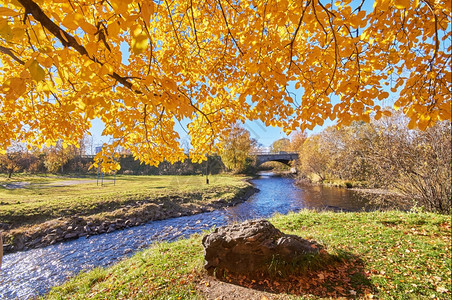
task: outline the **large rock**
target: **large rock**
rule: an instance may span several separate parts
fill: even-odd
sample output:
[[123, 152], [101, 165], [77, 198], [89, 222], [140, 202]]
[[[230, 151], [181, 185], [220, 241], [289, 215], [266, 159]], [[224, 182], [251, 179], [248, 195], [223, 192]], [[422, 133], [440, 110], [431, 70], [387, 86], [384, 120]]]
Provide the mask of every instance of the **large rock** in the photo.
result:
[[318, 253], [321, 247], [317, 243], [303, 239], [297, 236], [284, 234], [273, 226], [271, 223], [265, 220], [255, 220], [218, 228], [212, 233], [204, 236], [202, 242], [205, 252], [205, 267], [209, 274], [213, 274], [227, 270], [232, 273], [245, 274], [251, 274], [267, 270], [271, 263], [275, 261], [293, 262], [300, 261], [304, 256]]

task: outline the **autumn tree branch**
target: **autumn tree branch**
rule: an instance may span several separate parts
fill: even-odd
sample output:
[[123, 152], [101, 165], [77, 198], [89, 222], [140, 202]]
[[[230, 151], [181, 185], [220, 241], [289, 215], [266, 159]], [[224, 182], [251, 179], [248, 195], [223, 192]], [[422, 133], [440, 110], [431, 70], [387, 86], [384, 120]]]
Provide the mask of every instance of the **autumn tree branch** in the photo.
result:
[[[74, 49], [82, 55], [86, 55], [90, 59], [95, 62], [103, 66], [103, 63], [93, 57], [89, 57], [89, 55], [85, 47], [79, 44], [75, 38], [71, 35], [63, 30], [49, 18], [37, 4], [31, 0], [17, 0], [25, 9], [25, 14], [24, 21], [28, 14], [32, 15], [35, 20], [39, 22], [46, 29], [56, 37], [57, 37], [64, 47], [70, 48]], [[138, 90], [134, 90], [132, 83], [127, 80], [126, 78], [121, 76], [118, 73], [114, 72], [108, 75], [124, 86], [128, 88], [138, 94], [142, 94], [142, 92]]]
[[190, 0], [190, 8], [193, 24], [193, 31], [195, 36], [195, 40], [198, 48], [198, 55], [202, 56], [201, 55], [201, 53], [200, 53], [202, 48], [201, 47], [199, 44], [197, 32], [196, 25], [195, 17], [194, 16], [193, 2], [194, 1]]
[[290, 61], [288, 69], [289, 67], [289, 70], [293, 62], [293, 47], [298, 33], [300, 28], [306, 11], [311, 1], [309, 1], [311, 0], [307, 1], [300, 18], [299, 19], [297, 27], [294, 33], [294, 34], [293, 38], [289, 44], [290, 46]]
[[0, 52], [1, 52], [9, 56], [22, 65], [26, 64], [25, 63], [15, 55], [11, 49], [1, 46], [0, 47]]
[[241, 54], [242, 55], [244, 55], [243, 51], [241, 49], [238, 44], [238, 43], [232, 33], [230, 29], [229, 22], [228, 24], [227, 18], [225, 12], [221, 3], [221, 0], [218, 0], [219, 5], [221, 10], [224, 21], [228, 31], [228, 35], [230, 35], [232, 39], [237, 47], [237, 48]]

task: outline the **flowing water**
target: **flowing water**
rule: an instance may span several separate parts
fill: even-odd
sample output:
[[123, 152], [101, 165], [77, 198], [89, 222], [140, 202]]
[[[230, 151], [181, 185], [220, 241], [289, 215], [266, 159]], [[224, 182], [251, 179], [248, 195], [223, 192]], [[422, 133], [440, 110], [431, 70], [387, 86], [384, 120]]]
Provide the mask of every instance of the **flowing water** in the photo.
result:
[[265, 174], [251, 182], [261, 191], [251, 197], [245, 202], [236, 206], [202, 214], [150, 222], [146, 224], [110, 233], [60, 243], [43, 248], [14, 253], [5, 255], [0, 273], [0, 299], [26, 299], [46, 293], [52, 286], [61, 284], [81, 271], [110, 265], [159, 240], [172, 241], [215, 226], [221, 226], [236, 221], [260, 218], [267, 218], [276, 213], [286, 214], [291, 211], [297, 211], [304, 208], [331, 209], [336, 210], [357, 211], [365, 209], [366, 201], [350, 190], [317, 186], [296, 186], [294, 180], [289, 178], [275, 177]]

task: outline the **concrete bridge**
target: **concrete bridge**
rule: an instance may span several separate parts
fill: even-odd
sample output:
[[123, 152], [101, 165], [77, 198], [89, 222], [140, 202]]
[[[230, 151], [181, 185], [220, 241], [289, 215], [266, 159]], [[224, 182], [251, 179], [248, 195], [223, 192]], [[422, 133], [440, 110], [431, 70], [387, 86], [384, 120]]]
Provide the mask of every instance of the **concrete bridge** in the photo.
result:
[[289, 166], [290, 166], [290, 161], [297, 160], [298, 158], [298, 153], [296, 152], [285, 152], [283, 151], [279, 152], [255, 152], [250, 154], [256, 157], [256, 165], [259, 166], [259, 165], [269, 161], [275, 161], [280, 162]]

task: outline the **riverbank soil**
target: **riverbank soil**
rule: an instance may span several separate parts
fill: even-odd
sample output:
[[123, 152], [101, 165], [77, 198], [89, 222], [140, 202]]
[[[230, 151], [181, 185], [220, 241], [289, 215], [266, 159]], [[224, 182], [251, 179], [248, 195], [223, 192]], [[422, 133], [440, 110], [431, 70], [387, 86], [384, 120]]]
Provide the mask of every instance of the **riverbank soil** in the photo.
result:
[[63, 241], [85, 236], [111, 232], [123, 228], [140, 225], [149, 221], [189, 215], [210, 211], [226, 206], [235, 205], [246, 200], [255, 190], [250, 183], [246, 182], [244, 177], [237, 177], [222, 175], [210, 176], [210, 184], [205, 184], [205, 176], [136, 176], [125, 175], [114, 178], [104, 178], [102, 187], [94, 178], [21, 177], [19, 181], [2, 178], [0, 182], [0, 228], [3, 232], [4, 252], [11, 252], [41, 247]]
[[256, 289], [246, 287], [231, 283], [220, 281], [212, 277], [206, 277], [199, 281], [198, 288], [201, 293], [206, 300], [215, 300], [219, 299], [224, 300], [241, 300], [245, 299], [252, 300], [284, 300], [295, 299], [287, 294], [277, 294], [264, 291]]

